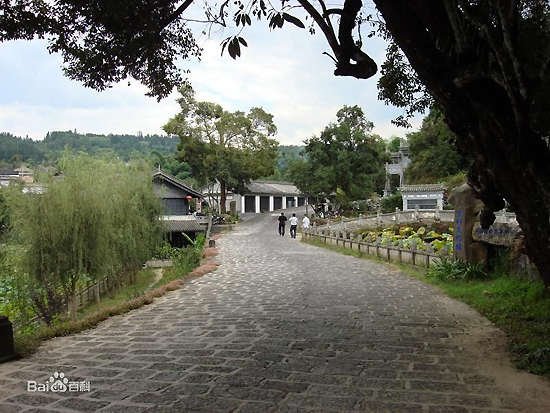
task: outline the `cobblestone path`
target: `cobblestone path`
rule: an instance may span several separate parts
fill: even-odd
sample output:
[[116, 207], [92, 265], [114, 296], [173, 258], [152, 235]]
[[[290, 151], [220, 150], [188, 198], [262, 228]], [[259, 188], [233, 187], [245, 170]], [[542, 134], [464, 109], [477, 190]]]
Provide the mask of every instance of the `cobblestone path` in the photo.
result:
[[[106, 321], [94, 330], [46, 342], [32, 358], [0, 365], [0, 412], [92, 411], [111, 412], [306, 412], [312, 411], [423, 412], [550, 411], [547, 384], [528, 374], [515, 372], [502, 354], [503, 336], [486, 320], [465, 306], [445, 297], [434, 288], [422, 284], [386, 266], [316, 248], [277, 234], [275, 216], [264, 216], [245, 223], [219, 240], [221, 265], [216, 272], [190, 282], [181, 290], [172, 292], [141, 309]], [[27, 379], [43, 384], [56, 372], [63, 372], [68, 382], [90, 382], [90, 392], [27, 392]]]

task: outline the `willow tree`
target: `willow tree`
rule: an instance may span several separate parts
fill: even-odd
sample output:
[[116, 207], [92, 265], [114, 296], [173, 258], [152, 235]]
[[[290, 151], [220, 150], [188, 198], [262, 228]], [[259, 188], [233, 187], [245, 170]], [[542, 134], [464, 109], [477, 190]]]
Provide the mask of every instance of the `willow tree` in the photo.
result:
[[113, 273], [120, 277], [126, 272], [136, 270], [150, 256], [161, 238], [160, 205], [154, 193], [149, 169], [143, 165], [128, 166], [121, 162], [94, 159], [87, 156], [66, 156], [59, 162], [63, 179], [53, 179], [46, 183], [46, 190], [41, 194], [21, 194], [13, 200], [14, 231], [20, 241], [26, 248], [25, 267], [31, 277], [36, 280], [39, 286], [47, 286], [49, 291], [54, 287], [62, 290], [69, 307], [72, 319], [76, 321], [76, 292], [80, 282], [94, 280]]
[[226, 197], [227, 191], [243, 194], [246, 192], [246, 185], [253, 179], [273, 174], [277, 154], [278, 142], [270, 138], [276, 134], [277, 129], [273, 122], [273, 116], [266, 112], [261, 108], [252, 108], [246, 115], [243, 111], [229, 112], [223, 109], [219, 104], [196, 101], [192, 87], [180, 88], [181, 98], [177, 99], [182, 110], [163, 127], [168, 134], [179, 136], [181, 140], [178, 150], [179, 158], [191, 166], [194, 177], [203, 185], [219, 183], [221, 213], [226, 213]]

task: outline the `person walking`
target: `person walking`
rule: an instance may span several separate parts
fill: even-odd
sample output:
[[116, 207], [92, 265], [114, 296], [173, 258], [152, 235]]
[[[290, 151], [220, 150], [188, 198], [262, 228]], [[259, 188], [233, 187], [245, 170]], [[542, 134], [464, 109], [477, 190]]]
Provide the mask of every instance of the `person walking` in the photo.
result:
[[310, 221], [307, 215], [305, 215], [302, 221], [302, 226], [304, 230], [309, 228]]
[[280, 236], [284, 236], [285, 234], [285, 226], [287, 219], [287, 218], [284, 214], [284, 212], [281, 212], [281, 214], [278, 218], [278, 223], [279, 221], [278, 228], [279, 234]]
[[290, 227], [290, 232], [291, 238], [296, 238], [296, 235], [298, 223], [298, 218], [297, 218], [295, 213], [293, 213], [292, 216], [289, 221], [291, 226]]

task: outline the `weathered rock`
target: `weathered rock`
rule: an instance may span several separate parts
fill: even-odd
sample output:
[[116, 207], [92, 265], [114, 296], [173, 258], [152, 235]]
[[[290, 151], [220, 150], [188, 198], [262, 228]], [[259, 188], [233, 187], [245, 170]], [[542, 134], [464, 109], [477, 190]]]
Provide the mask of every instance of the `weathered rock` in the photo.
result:
[[476, 241], [481, 241], [490, 244], [510, 247], [514, 245], [514, 241], [522, 232], [520, 227], [518, 226], [501, 223], [496, 223], [487, 229], [483, 229], [480, 224], [481, 223], [475, 222], [473, 229], [473, 239]]
[[475, 242], [471, 244], [470, 243], [471, 257], [472, 262], [479, 263], [484, 263], [484, 267], [486, 267], [488, 262], [488, 251], [487, 247], [484, 243], [480, 242]]
[[449, 201], [453, 206], [455, 210], [455, 215], [453, 227], [454, 229], [454, 237], [453, 241], [454, 251], [453, 255], [455, 259], [459, 259], [472, 262], [472, 254], [471, 245], [473, 242], [472, 232], [475, 221], [479, 221], [478, 215], [483, 206], [482, 202], [474, 197], [474, 190], [467, 184], [465, 184], [453, 189], [449, 197]]

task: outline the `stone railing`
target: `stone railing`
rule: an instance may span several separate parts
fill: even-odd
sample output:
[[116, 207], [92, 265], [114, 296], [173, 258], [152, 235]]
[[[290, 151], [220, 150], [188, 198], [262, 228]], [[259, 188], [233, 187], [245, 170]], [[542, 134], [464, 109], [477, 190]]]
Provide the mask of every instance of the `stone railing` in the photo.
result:
[[419, 267], [428, 268], [443, 257], [452, 258], [452, 251], [446, 247], [439, 253], [432, 250], [431, 245], [427, 244], [427, 250], [421, 250], [416, 248], [416, 244], [412, 243], [410, 248], [404, 247], [402, 239], [397, 246], [381, 245], [381, 239], [379, 238], [374, 242], [363, 241], [359, 235], [355, 237], [349, 231], [323, 227], [318, 228], [315, 224], [303, 232], [302, 237], [306, 240], [317, 240], [329, 245], [353, 250], [389, 261], [408, 264]]
[[[337, 231], [350, 230], [357, 229], [363, 227], [371, 227], [430, 220], [435, 220], [445, 222], [454, 222], [455, 210], [420, 210], [418, 209], [406, 211], [402, 211], [396, 208], [396, 211], [391, 213], [379, 213], [366, 216], [360, 215], [359, 218], [343, 218], [339, 220], [330, 222], [324, 226], [319, 226], [319, 230], [326, 229]], [[496, 223], [506, 223], [512, 225], [517, 225], [516, 217], [514, 213], [510, 213], [503, 210], [496, 214]]]

